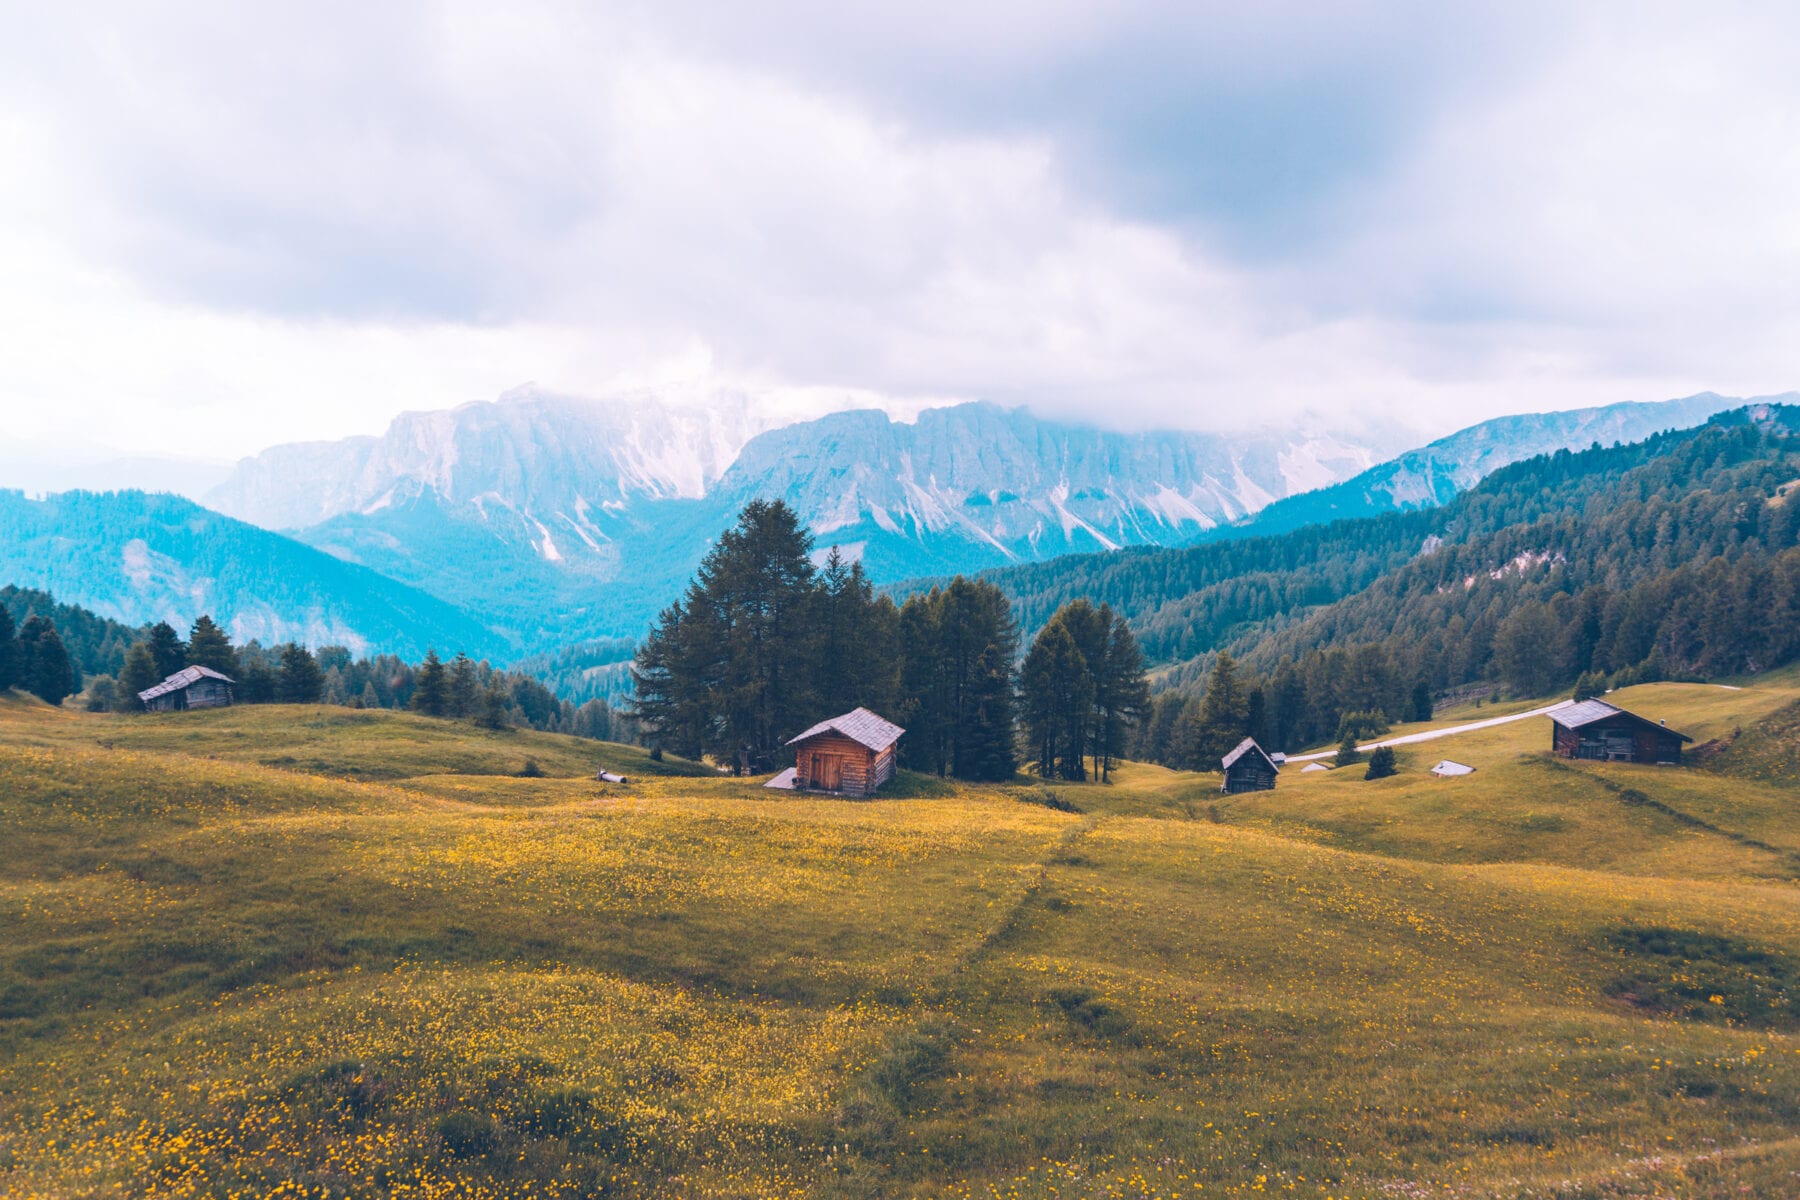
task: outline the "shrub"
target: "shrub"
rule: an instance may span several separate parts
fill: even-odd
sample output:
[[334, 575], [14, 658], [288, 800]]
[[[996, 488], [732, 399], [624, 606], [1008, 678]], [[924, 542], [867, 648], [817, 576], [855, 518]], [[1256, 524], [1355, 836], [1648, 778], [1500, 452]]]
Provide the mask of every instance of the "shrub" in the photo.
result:
[[1384, 746], [1376, 749], [1371, 756], [1365, 778], [1370, 780], [1388, 777], [1397, 773], [1395, 754], [1392, 748]]
[[1078, 813], [1082, 811], [1077, 805], [1051, 789], [1039, 787], [1027, 789], [1019, 793], [1018, 798], [1023, 802], [1066, 813]]
[[516, 774], [516, 777], [525, 778], [541, 778], [545, 774], [535, 759], [528, 757], [521, 768]]

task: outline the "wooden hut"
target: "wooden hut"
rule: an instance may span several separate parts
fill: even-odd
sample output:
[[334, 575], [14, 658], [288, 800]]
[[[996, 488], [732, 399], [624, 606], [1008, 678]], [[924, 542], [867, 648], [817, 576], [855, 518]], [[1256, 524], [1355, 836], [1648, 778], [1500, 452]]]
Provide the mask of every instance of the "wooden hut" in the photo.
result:
[[795, 749], [796, 761], [791, 787], [854, 796], [870, 796], [893, 775], [896, 767], [897, 743], [905, 730], [860, 706], [848, 713], [823, 721], [790, 740], [788, 745]]
[[1274, 789], [1280, 767], [1252, 738], [1246, 737], [1221, 760], [1224, 777], [1221, 790], [1231, 794]]
[[234, 679], [204, 666], [190, 666], [169, 676], [159, 684], [138, 693], [138, 697], [148, 711], [176, 711], [228, 706], [232, 704]]
[[1680, 764], [1683, 744], [1694, 739], [1648, 719], [1598, 699], [1588, 699], [1558, 708], [1549, 714], [1553, 724], [1553, 753], [1564, 758], [1633, 763]]

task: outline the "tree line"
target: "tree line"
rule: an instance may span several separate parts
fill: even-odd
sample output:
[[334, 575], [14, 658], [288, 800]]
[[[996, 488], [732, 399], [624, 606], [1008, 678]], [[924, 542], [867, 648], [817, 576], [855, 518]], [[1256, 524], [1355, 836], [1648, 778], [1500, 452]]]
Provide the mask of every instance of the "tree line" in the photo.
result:
[[821, 566], [814, 566], [812, 540], [793, 510], [780, 500], [755, 500], [742, 509], [736, 526], [722, 534], [682, 596], [660, 614], [633, 661], [634, 709], [651, 744], [694, 758], [708, 755], [742, 773], [772, 769], [784, 760], [786, 741], [817, 721], [862, 706], [906, 727], [900, 762], [911, 769], [971, 780], [1006, 780], [1028, 759], [1045, 775], [1082, 779], [1091, 768], [1102, 777], [1126, 749], [1128, 732], [1147, 704], [1141, 657], [1129, 629], [1106, 607], [1072, 604], [1038, 635], [1020, 667], [1018, 626], [1005, 595], [990, 582], [959, 577], [896, 601], [874, 592], [860, 563], [846, 563], [834, 546]]
[[1430, 716], [1435, 696], [1504, 693], [1531, 698], [1567, 691], [1589, 696], [1613, 687], [1668, 678], [1696, 679], [1768, 670], [1800, 656], [1800, 415], [1780, 407], [1754, 421], [1739, 416], [1635, 446], [1551, 455], [1499, 471], [1439, 518], [1445, 537], [1427, 542], [1365, 589], [1324, 606], [1240, 627], [1216, 650], [1169, 674], [1172, 689], [1158, 697], [1133, 752], [1173, 766], [1204, 766], [1236, 735], [1251, 734], [1272, 749], [1295, 750]]
[[[471, 719], [493, 728], [518, 726], [608, 741], [636, 741], [637, 721], [600, 698], [576, 704], [560, 698], [531, 675], [498, 669], [460, 653], [446, 663], [432, 650], [416, 665], [392, 654], [358, 658], [345, 646], [327, 646], [314, 651], [293, 642], [266, 648], [254, 640], [238, 646], [208, 614], [198, 617], [184, 637], [166, 621], [136, 631], [71, 605], [58, 604], [46, 594], [10, 587], [0, 591], [0, 691], [19, 686], [54, 705], [78, 695], [90, 711], [142, 712], [139, 694], [188, 666], [206, 667], [232, 678], [235, 703], [327, 704], [353, 708], [409, 710], [430, 716]], [[116, 673], [82, 671], [82, 657], [103, 666], [116, 663]], [[66, 647], [57, 628], [60, 621], [75, 632]], [[22, 605], [28, 615], [16, 626], [12, 610]], [[39, 609], [57, 614], [57, 621], [39, 614]]]

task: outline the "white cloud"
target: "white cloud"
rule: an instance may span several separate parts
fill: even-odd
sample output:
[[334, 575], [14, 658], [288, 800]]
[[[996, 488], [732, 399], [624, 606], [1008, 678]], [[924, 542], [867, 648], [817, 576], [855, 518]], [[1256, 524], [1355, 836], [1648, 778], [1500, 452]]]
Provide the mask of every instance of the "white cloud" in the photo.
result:
[[[1112, 424], [1214, 426], [1301, 420], [1399, 419], [1437, 430], [1504, 411], [1719, 390], [1774, 391], [1800, 380], [1800, 90], [1782, 62], [1786, 14], [1739, 9], [1704, 24], [1675, 10], [1590, 8], [1580, 21], [1521, 20], [1494, 34], [1491, 70], [1422, 71], [1397, 56], [1467, 60], [1471, 49], [1430, 26], [1349, 16], [1329, 38], [1290, 11], [1225, 26], [1219, 13], [1065, 4], [1041, 13], [963, 6], [893, 24], [850, 24], [842, 8], [789, 7], [767, 18], [780, 36], [726, 20], [701, 27], [678, 10], [419, 3], [342, 9], [217, 6], [72, 14], [34, 9], [0, 65], [0, 231], [0, 320], [9, 331], [0, 395], [17, 434], [145, 451], [245, 454], [273, 441], [376, 430], [395, 412], [488, 397], [526, 379], [588, 395], [705, 376], [748, 384], [795, 414], [851, 400], [908, 412], [935, 400], [985, 396]], [[1182, 178], [1183, 121], [1229, 121], [1238, 96], [1326, 124], [1293, 130], [1297, 147], [1331, 141], [1330, 92], [1377, 94], [1393, 73], [1411, 77], [1404, 118], [1382, 124], [1309, 200], [1330, 210], [1305, 240], [1238, 245], [1248, 213], [1196, 192], [1179, 219], [1126, 204], [1111, 172]], [[1129, 89], [1134, 55], [1228, 76], [1224, 102], [1168, 114], [1172, 133], [1144, 145], [1085, 109], [1091, 78], [1056, 112], [1057, 82], [1091, 75]], [[968, 78], [985, 67], [1028, 102]], [[1267, 203], [1284, 205], [1279, 172], [1264, 172]]]

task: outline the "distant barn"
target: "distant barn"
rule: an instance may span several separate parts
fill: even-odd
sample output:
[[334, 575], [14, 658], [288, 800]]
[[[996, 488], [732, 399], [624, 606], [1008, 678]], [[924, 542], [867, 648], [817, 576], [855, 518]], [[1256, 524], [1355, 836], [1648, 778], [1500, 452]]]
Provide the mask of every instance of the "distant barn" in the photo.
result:
[[893, 775], [896, 767], [897, 743], [905, 730], [860, 706], [848, 713], [823, 721], [790, 740], [788, 744], [796, 749], [796, 763], [789, 787], [855, 796], [870, 796]]
[[1553, 753], [1564, 758], [1617, 762], [1675, 764], [1681, 763], [1683, 744], [1694, 739], [1648, 719], [1598, 699], [1589, 699], [1564, 706], [1549, 713], [1553, 726]]
[[232, 704], [234, 680], [224, 674], [203, 666], [190, 666], [169, 676], [159, 684], [138, 693], [138, 697], [148, 711], [174, 711], [228, 706]]
[[1246, 737], [1221, 760], [1224, 777], [1221, 790], [1231, 794], [1274, 789], [1280, 767], [1271, 756], [1263, 751], [1253, 738]]

